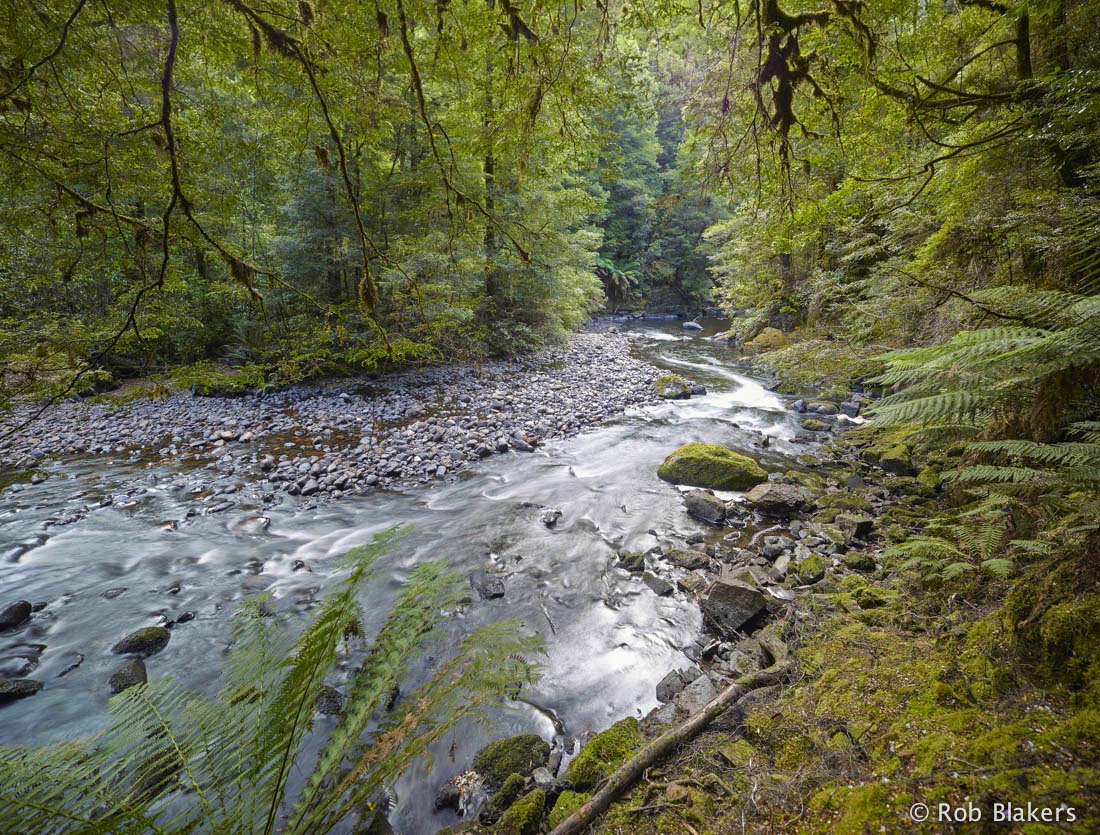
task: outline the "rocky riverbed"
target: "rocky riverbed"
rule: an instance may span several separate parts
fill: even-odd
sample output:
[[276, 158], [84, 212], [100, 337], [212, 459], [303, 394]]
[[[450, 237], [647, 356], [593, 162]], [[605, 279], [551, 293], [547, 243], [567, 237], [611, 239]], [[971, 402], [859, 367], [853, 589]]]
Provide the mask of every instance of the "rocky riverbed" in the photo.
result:
[[[311, 503], [376, 488], [427, 481], [452, 475], [480, 459], [507, 451], [529, 452], [547, 440], [567, 437], [636, 405], [657, 399], [652, 383], [662, 373], [652, 365], [631, 355], [627, 337], [609, 332], [578, 334], [565, 347], [550, 349], [530, 359], [433, 368], [371, 378], [349, 379], [237, 397], [198, 397], [186, 392], [122, 405], [69, 401], [55, 407], [43, 418], [0, 442], [0, 466], [24, 471], [32, 485], [49, 477], [49, 462], [79, 455], [134, 463], [155, 461], [212, 471], [211, 488], [196, 493], [194, 514], [228, 512], [244, 497], [252, 504], [271, 505], [280, 495], [299, 496]], [[6, 436], [31, 413], [21, 408], [0, 422], [0, 436]], [[125, 504], [145, 488], [139, 482], [121, 494], [103, 497], [102, 502]], [[73, 522], [88, 512], [86, 508], [66, 511], [57, 522]]]

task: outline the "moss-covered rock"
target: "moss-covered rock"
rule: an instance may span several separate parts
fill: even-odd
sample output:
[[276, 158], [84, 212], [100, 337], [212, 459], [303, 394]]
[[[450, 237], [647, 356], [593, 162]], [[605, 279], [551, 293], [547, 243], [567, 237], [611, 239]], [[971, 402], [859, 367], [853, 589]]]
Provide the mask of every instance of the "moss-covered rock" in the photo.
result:
[[939, 488], [940, 482], [940, 472], [936, 467], [928, 466], [921, 470], [917, 476], [917, 480], [928, 490], [935, 492]]
[[577, 789], [589, 788], [607, 777], [633, 753], [644, 742], [637, 719], [630, 717], [615, 724], [590, 740], [570, 763], [565, 774], [565, 780]]
[[489, 814], [495, 819], [504, 813], [522, 794], [526, 781], [525, 777], [517, 773], [511, 773], [506, 779], [499, 790], [492, 796], [489, 802]]
[[548, 826], [553, 829], [566, 819], [592, 797], [590, 793], [565, 790], [558, 797], [548, 817]]
[[521, 734], [492, 742], [476, 754], [472, 763], [472, 768], [485, 779], [486, 786], [493, 790], [501, 788], [512, 774], [517, 774], [524, 778], [546, 763], [550, 752], [550, 745], [535, 734]]
[[805, 585], [810, 585], [819, 582], [824, 578], [826, 569], [826, 563], [820, 556], [814, 555], [804, 559], [797, 563], [795, 570], [799, 582]]
[[112, 651], [117, 654], [131, 654], [146, 657], [160, 652], [168, 644], [171, 637], [171, 631], [164, 627], [158, 626], [154, 626], [140, 629], [128, 635], [119, 641], [113, 646]]
[[778, 329], [773, 327], [764, 327], [756, 336], [744, 343], [744, 350], [749, 353], [763, 353], [785, 347], [789, 342], [788, 336]]
[[684, 445], [670, 454], [658, 468], [658, 476], [664, 480], [674, 483], [720, 490], [744, 490], [767, 480], [767, 473], [752, 459], [720, 445], [694, 442]]
[[666, 374], [657, 378], [653, 384], [656, 394], [663, 399], [688, 399], [691, 395], [691, 384], [676, 374]]
[[871, 585], [858, 589], [853, 593], [853, 597], [858, 605], [863, 609], [869, 609], [881, 607], [887, 605], [891, 599], [891, 594], [878, 587]]
[[830, 428], [829, 425], [819, 420], [808, 418], [802, 422], [802, 427], [808, 431], [819, 432], [827, 431]]
[[545, 793], [542, 789], [536, 789], [513, 803], [503, 815], [495, 831], [500, 835], [537, 835], [545, 807], [546, 798]]
[[879, 458], [878, 463], [885, 471], [898, 475], [911, 475], [915, 472], [912, 461], [911, 452], [908, 446], [904, 444], [899, 444], [885, 450]]
[[876, 567], [875, 561], [869, 553], [862, 551], [856, 551], [844, 555], [842, 559], [844, 565], [850, 569], [858, 571], [874, 571]]

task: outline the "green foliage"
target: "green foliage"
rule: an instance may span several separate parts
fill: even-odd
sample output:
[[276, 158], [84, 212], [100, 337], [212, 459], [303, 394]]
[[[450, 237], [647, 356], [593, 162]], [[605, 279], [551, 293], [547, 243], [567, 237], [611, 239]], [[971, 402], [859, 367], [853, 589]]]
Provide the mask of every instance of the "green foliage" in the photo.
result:
[[[284, 618], [270, 613], [266, 595], [250, 598], [232, 618], [224, 686], [214, 699], [189, 692], [170, 678], [131, 687], [111, 700], [107, 727], [96, 736], [47, 746], [0, 749], [0, 791], [6, 811], [5, 825], [19, 832], [242, 831], [326, 832], [369, 806], [376, 793], [459, 721], [476, 715], [532, 676], [534, 668], [519, 658], [537, 648], [537, 640], [523, 636], [514, 620], [488, 624], [457, 644], [453, 656], [387, 714], [384, 705], [394, 685], [404, 680], [409, 662], [441, 621], [445, 609], [458, 604], [465, 595], [461, 581], [437, 562], [418, 564], [400, 590], [394, 606], [347, 686], [347, 706], [334, 729], [323, 738], [316, 762], [302, 763], [304, 740], [321, 732], [311, 728], [315, 701], [344, 650], [351, 623], [359, 618], [357, 591], [375, 561], [397, 541], [401, 529], [393, 529], [345, 555], [346, 579], [326, 598], [313, 621], [297, 639], [292, 639]], [[286, 790], [291, 769], [304, 769], [305, 783], [293, 795]]]

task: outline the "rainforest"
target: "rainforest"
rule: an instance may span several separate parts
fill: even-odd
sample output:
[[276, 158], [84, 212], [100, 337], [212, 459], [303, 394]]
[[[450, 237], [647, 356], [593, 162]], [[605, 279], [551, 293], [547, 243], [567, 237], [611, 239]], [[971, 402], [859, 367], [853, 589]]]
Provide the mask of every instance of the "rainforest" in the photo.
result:
[[1100, 808], [1100, 2], [1085, 0], [0, 0], [0, 832], [328, 832], [499, 835], [1098, 831]]

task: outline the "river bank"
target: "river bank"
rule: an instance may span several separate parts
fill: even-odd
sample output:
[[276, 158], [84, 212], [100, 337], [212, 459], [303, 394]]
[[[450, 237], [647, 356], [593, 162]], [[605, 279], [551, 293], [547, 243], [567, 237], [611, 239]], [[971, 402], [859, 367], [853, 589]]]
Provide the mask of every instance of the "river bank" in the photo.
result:
[[[119, 463], [168, 465], [187, 471], [202, 469], [212, 472], [187, 514], [224, 513], [243, 503], [269, 508], [286, 496], [302, 496], [306, 505], [371, 489], [427, 482], [460, 472], [476, 461], [507, 451], [529, 452], [545, 441], [569, 437], [629, 408], [658, 400], [652, 384], [662, 371], [630, 355], [629, 339], [616, 333], [578, 333], [568, 344], [522, 360], [442, 367], [229, 397], [178, 392], [162, 398], [119, 403], [70, 401], [55, 405], [44, 418], [14, 432], [34, 411], [30, 406], [11, 412], [0, 424], [0, 466], [18, 473], [32, 487], [48, 477], [50, 461], [92, 456], [109, 466]], [[124, 504], [146, 488], [137, 483], [120, 494], [100, 501]], [[69, 524], [89, 513], [88, 507], [68, 511], [56, 523]]]
[[[437, 652], [500, 617], [517, 617], [546, 641], [545, 672], [525, 703], [493, 716], [489, 725], [467, 725], [393, 785], [397, 801], [389, 819], [400, 833], [430, 832], [456, 819], [432, 812], [431, 799], [490, 739], [535, 732], [561, 753], [623, 716], [643, 716], [658, 704], [654, 687], [670, 669], [684, 666], [701, 633], [700, 609], [686, 593], [657, 594], [645, 578], [619, 565], [619, 555], [681, 544], [706, 531], [705, 524], [685, 514], [680, 491], [655, 475], [662, 458], [685, 440], [714, 440], [751, 453], [770, 470], [784, 472], [818, 447], [781, 399], [753, 378], [729, 369], [730, 349], [704, 338], [725, 325], [707, 322], [707, 333], [686, 334], [678, 322], [657, 322], [583, 340], [623, 347], [624, 365], [647, 376], [675, 373], [706, 385], [707, 395], [659, 402], [643, 385], [634, 390], [650, 398], [567, 438], [545, 438], [530, 452], [511, 451], [474, 460], [441, 478], [345, 492], [337, 502], [272, 490], [269, 504], [243, 468], [230, 474], [206, 468], [227, 450], [253, 457], [257, 441], [226, 441], [182, 454], [216, 456], [183, 462], [153, 453], [114, 452], [48, 459], [41, 483], [6, 490], [0, 521], [0, 584], [13, 599], [44, 605], [17, 629], [0, 634], [0, 675], [35, 679], [44, 685], [34, 696], [5, 704], [0, 744], [50, 742], [96, 732], [121, 658], [110, 650], [125, 636], [149, 626], [170, 626], [170, 642], [144, 661], [150, 679], [170, 675], [198, 692], [215, 693], [221, 676], [219, 648], [225, 645], [228, 617], [248, 594], [267, 590], [280, 617], [301, 625], [339, 576], [340, 556], [395, 523], [412, 527], [400, 550], [379, 561], [362, 594], [368, 635], [413, 565], [440, 557], [465, 578], [488, 576], [503, 586], [504, 596], [472, 594], [470, 604], [447, 621]], [[431, 673], [429, 656], [410, 665], [409, 690]], [[530, 373], [593, 378], [598, 362], [583, 373], [550, 366]], [[592, 384], [580, 382], [575, 390], [593, 392], [580, 406], [588, 412], [603, 405]], [[527, 372], [517, 370], [497, 386], [520, 390]], [[186, 402], [206, 409], [206, 399], [193, 397]], [[611, 381], [614, 396], [630, 392]], [[326, 683], [342, 690], [343, 675]], [[74, 524], [59, 524], [80, 511]]]

